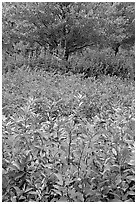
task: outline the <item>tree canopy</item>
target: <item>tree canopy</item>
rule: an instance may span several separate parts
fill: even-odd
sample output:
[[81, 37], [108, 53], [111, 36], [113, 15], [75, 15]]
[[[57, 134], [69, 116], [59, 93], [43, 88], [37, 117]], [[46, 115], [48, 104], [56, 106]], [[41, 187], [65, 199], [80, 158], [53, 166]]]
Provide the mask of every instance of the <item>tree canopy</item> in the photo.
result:
[[11, 49], [12, 46], [18, 42], [22, 41], [29, 44], [29, 47], [33, 47], [36, 43], [37, 44], [42, 47], [46, 50], [48, 49], [52, 52], [55, 50], [62, 50], [61, 54], [64, 59], [68, 60], [69, 55], [72, 53], [82, 49], [88, 46], [101, 48], [110, 46], [115, 52], [117, 54], [119, 46], [121, 46], [126, 49], [134, 45], [135, 37], [135, 2], [101, 2], [97, 3], [89, 2], [24, 2], [3, 2], [3, 11], [2, 15], [3, 31], [2, 30], [3, 38], [3, 49]]

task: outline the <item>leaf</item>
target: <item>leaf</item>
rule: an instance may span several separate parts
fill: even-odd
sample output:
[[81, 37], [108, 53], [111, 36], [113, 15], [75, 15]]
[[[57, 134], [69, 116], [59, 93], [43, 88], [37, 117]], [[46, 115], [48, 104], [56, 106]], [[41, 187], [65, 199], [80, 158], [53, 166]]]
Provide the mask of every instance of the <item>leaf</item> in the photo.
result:
[[8, 186], [8, 177], [6, 175], [2, 175], [2, 188], [7, 188]]
[[16, 170], [16, 171], [20, 170], [20, 164], [17, 160], [16, 163], [14, 160], [9, 166], [10, 169], [12, 170]]
[[112, 148], [112, 153], [116, 156], [117, 156], [117, 152], [115, 148]]
[[134, 121], [133, 119], [129, 121], [129, 126], [132, 131], [135, 131], [135, 119]]
[[42, 184], [39, 180], [37, 183], [35, 183], [36, 188], [39, 189], [40, 189], [40, 188]]
[[24, 172], [17, 172], [19, 173], [15, 173], [14, 178], [15, 179], [19, 179], [25, 176], [26, 173]]
[[68, 201], [67, 197], [63, 197], [65, 196], [61, 197], [58, 201], [59, 202], [68, 202]]
[[130, 164], [128, 165], [135, 166], [135, 160], [133, 159], [132, 161], [132, 159], [128, 162], [126, 163]]
[[130, 151], [126, 146], [121, 152], [121, 154], [122, 158], [120, 158], [125, 160], [129, 158], [130, 158]]
[[101, 134], [96, 134], [92, 136], [91, 139], [92, 143], [93, 143], [99, 139], [100, 135]]
[[117, 198], [113, 198], [115, 199], [111, 200], [111, 202], [123, 202], [123, 201]]
[[49, 201], [51, 202], [58, 202], [58, 199], [56, 198], [54, 198]]
[[127, 200], [124, 200], [124, 202], [133, 202], [133, 200], [131, 198]]
[[13, 202], [17, 202], [16, 196], [12, 196], [14, 197], [11, 197], [11, 201]]
[[130, 195], [135, 195], [135, 191], [128, 191], [127, 194]]
[[21, 196], [19, 195], [23, 194], [23, 193], [22, 189], [21, 191], [19, 187], [16, 186], [12, 187], [16, 190], [17, 196]]
[[3, 167], [2, 169], [2, 175], [5, 174], [9, 173], [7, 172], [9, 171], [6, 171]]
[[66, 154], [67, 149], [68, 148], [64, 146], [62, 145], [61, 144], [60, 149], [63, 150]]
[[54, 164], [45, 164], [44, 167], [47, 168], [52, 169], [53, 165]]
[[58, 185], [63, 185], [63, 182], [62, 175], [58, 173], [58, 174], [55, 173], [54, 175], [57, 177], [58, 181], [56, 183], [60, 184]]
[[75, 193], [76, 193], [74, 189], [72, 189], [68, 191], [68, 193], [70, 197], [70, 198], [74, 198], [75, 197]]
[[36, 191], [29, 191], [29, 194], [34, 195], [38, 195], [38, 192]]
[[62, 192], [60, 190], [56, 189], [52, 189], [52, 191], [53, 191], [57, 194], [61, 196], [62, 196]]
[[120, 166], [115, 164], [111, 166], [111, 171], [119, 172], [120, 170]]
[[93, 125], [88, 122], [87, 121], [86, 128], [92, 133], [94, 133], [94, 129], [95, 125]]
[[117, 175], [115, 182], [117, 186], [118, 185], [122, 182], [121, 177], [121, 175]]
[[130, 165], [135, 166], [135, 152], [132, 152], [132, 155], [127, 159], [127, 163]]
[[130, 180], [135, 181], [135, 176], [125, 176], [127, 177], [125, 178]]
[[104, 170], [102, 174], [104, 175], [107, 171], [110, 171], [111, 165], [108, 163], [104, 165]]
[[34, 190], [33, 188], [27, 188], [25, 191], [25, 193], [27, 193]]
[[74, 201], [80, 202], [84, 202], [83, 194], [79, 192], [76, 192], [75, 195], [76, 200]]
[[[19, 202], [21, 199], [21, 203], [23, 199], [25, 203], [26, 200], [26, 197], [22, 195], [19, 197]], [[30, 203], [30, 200], [29, 201]], [[33, 200], [33, 202], [34, 202], [34, 201]]]

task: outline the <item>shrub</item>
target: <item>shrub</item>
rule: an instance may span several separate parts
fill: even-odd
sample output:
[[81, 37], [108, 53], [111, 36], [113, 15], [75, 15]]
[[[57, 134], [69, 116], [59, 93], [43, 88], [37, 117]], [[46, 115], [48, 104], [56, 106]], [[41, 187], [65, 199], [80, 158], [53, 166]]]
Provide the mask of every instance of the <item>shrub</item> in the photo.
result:
[[44, 202], [102, 202], [135, 201], [135, 164], [134, 155], [135, 125], [134, 120], [135, 116], [134, 91], [134, 82], [123, 81], [115, 77], [108, 77], [97, 79], [89, 78], [84, 80], [77, 76], [73, 75], [68, 76], [37, 71], [30, 72], [20, 69], [14, 73], [3, 75], [3, 82], [3, 163], [2, 161], [3, 172], [2, 176], [3, 180], [3, 202], [27, 202], [31, 201]]
[[74, 73], [84, 73], [85, 75], [85, 77], [95, 76], [96, 77], [103, 75], [108, 75], [113, 76], [115, 75], [122, 78], [129, 78], [134, 79], [135, 75], [135, 71], [134, 58], [133, 56], [127, 55], [127, 53], [122, 50], [121, 51], [116, 57], [113, 52], [109, 49], [104, 49], [106, 50], [99, 50], [101, 51], [95, 50], [88, 50], [84, 52], [83, 51], [83, 56], [79, 56], [75, 55], [71, 57], [70, 62], [72, 69]]
[[68, 72], [72, 72], [74, 74], [82, 74], [86, 77], [84, 78], [91, 77], [98, 77], [104, 75], [116, 76], [133, 80], [135, 79], [135, 64], [134, 62], [135, 60], [132, 52], [128, 53], [125, 51], [121, 49], [121, 50], [116, 57], [110, 48], [102, 50], [95, 50], [87, 49], [83, 51], [83, 55], [75, 54], [74, 54], [70, 57], [69, 61], [66, 61], [62, 59], [54, 54], [51, 54], [49, 50], [45, 51], [41, 48], [37, 54], [36, 49], [37, 48], [33, 48], [35, 52], [30, 56], [31, 55], [25, 55], [24, 53], [24, 49], [28, 49], [23, 47], [22, 46], [22, 51], [18, 53], [15, 52], [12, 56], [5, 54], [3, 54], [3, 73], [8, 72], [8, 71], [12, 72], [23, 66], [30, 70], [40, 70], [59, 73], [64, 74]]

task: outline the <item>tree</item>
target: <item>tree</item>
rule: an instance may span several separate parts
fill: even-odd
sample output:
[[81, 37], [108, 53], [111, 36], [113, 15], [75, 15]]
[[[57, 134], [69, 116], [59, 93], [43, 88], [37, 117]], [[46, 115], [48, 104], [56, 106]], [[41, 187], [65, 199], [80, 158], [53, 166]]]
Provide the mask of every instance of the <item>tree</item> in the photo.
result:
[[31, 44], [37, 42], [40, 46], [44, 46], [46, 50], [48, 46], [51, 51], [52, 51], [60, 45], [64, 52], [64, 58], [67, 60], [70, 54], [91, 44], [97, 44], [99, 37], [97, 34], [95, 27], [95, 23], [93, 18], [86, 18], [86, 8], [83, 3], [63, 2], [59, 3], [3, 3], [3, 22], [4, 26], [3, 35], [3, 41], [7, 41], [7, 35], [8, 33], [8, 38], [10, 42], [15, 43], [21, 40], [27, 41]]
[[50, 52], [57, 51], [57, 55], [60, 51], [63, 59], [67, 60], [71, 54], [88, 46], [92, 47], [93, 46], [102, 48], [106, 46], [111, 46], [114, 50], [116, 55], [120, 46], [126, 47], [126, 45], [134, 46], [135, 27], [134, 22], [135, 16], [135, 6], [133, 2], [112, 3], [98, 2], [100, 3], [86, 2], [35, 2], [31, 3], [29, 2], [3, 2], [3, 47], [8, 44], [14, 46], [16, 43], [21, 41], [28, 42], [30, 47], [33, 47], [35, 43], [42, 47], [46, 50], [49, 48]]
[[110, 45], [115, 52], [115, 56], [117, 54], [120, 46], [124, 48], [125, 49], [129, 49], [129, 47], [134, 46], [135, 40], [135, 3], [133, 2], [118, 2], [114, 3], [102, 3], [102, 7], [98, 7], [98, 13], [100, 14], [100, 18], [102, 18], [102, 23], [100, 20], [100, 26], [104, 35], [104, 39], [105, 39], [107, 45]]

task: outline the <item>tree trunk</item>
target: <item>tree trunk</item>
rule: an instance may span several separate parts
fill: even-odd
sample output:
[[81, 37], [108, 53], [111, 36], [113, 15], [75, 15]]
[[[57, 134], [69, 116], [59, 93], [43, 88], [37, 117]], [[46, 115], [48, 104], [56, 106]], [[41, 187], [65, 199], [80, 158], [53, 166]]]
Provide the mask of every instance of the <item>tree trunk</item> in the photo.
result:
[[66, 48], [64, 56], [64, 60], [68, 61], [69, 55], [70, 54], [68, 50]]

